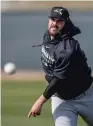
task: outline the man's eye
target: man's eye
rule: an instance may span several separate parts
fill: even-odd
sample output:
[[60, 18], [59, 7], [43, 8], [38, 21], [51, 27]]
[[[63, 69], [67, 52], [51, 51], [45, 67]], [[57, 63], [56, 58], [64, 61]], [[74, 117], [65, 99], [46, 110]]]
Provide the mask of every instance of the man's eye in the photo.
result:
[[62, 22], [62, 20], [58, 19], [56, 20], [55, 18], [51, 18], [51, 20], [58, 23]]
[[58, 23], [62, 22], [62, 20], [57, 20]]
[[55, 21], [55, 18], [51, 18], [52, 21]]

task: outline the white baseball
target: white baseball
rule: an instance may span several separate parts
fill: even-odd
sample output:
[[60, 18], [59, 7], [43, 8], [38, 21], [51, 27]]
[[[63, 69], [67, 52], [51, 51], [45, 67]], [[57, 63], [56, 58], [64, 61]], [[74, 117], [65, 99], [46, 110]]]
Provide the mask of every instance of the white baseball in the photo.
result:
[[16, 65], [14, 63], [10, 62], [8, 64], [7, 62], [4, 66], [4, 72], [8, 74], [12, 74], [16, 73]]

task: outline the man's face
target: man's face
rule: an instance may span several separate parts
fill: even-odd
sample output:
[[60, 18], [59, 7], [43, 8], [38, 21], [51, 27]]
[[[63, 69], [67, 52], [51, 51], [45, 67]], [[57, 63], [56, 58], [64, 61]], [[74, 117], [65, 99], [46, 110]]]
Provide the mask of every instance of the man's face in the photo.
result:
[[60, 30], [62, 30], [65, 24], [65, 21], [60, 20], [56, 18], [49, 18], [48, 25], [48, 29], [49, 33], [51, 36], [55, 36]]

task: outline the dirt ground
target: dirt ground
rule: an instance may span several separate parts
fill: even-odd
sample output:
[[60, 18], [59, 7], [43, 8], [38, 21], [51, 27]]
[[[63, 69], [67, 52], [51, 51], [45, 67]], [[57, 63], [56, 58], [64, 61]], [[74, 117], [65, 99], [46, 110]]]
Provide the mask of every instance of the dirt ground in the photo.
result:
[[14, 74], [10, 75], [7, 74], [2, 71], [1, 72], [1, 80], [34, 80], [32, 81], [37, 80], [37, 81], [40, 80], [45, 80], [45, 76], [43, 71], [18, 71]]
[[[45, 80], [45, 75], [43, 71], [26, 71], [22, 70], [24, 71], [18, 71], [14, 74], [10, 75], [7, 74], [2, 71], [1, 72], [1, 80], [25, 80], [23, 81], [28, 80], [36, 81], [34, 80], [38, 81], [41, 80]], [[93, 72], [92, 75], [93, 77]]]

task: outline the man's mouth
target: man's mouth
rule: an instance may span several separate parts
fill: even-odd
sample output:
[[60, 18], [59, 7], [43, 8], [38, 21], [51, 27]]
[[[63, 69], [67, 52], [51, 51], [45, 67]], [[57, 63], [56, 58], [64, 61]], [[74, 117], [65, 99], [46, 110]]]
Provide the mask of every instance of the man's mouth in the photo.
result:
[[58, 29], [57, 27], [51, 27], [51, 29], [55, 30], [59, 30]]
[[57, 26], [53, 26], [50, 28], [58, 29], [58, 27]]

